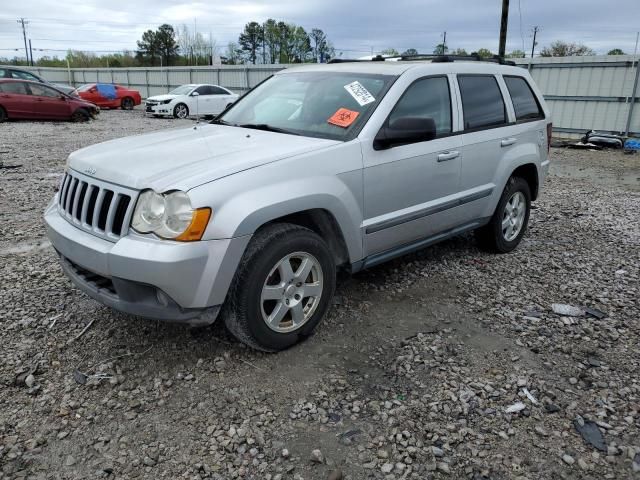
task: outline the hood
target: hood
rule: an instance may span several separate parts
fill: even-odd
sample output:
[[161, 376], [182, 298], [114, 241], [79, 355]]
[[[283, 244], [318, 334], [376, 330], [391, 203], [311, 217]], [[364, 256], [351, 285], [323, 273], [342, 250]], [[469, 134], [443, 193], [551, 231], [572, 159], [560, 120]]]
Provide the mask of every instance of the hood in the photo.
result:
[[245, 170], [286, 158], [335, 145], [338, 141], [291, 135], [222, 125], [201, 124], [195, 127], [167, 130], [113, 140], [87, 147], [72, 153], [68, 160], [68, 167], [86, 175], [90, 172], [92, 176], [98, 179], [136, 189], [152, 188], [160, 193], [174, 188], [186, 191], [199, 185]]
[[164, 95], [160, 95], [149, 97], [145, 100], [157, 101], [172, 100], [178, 97], [180, 95], [168, 94], [162, 94]]

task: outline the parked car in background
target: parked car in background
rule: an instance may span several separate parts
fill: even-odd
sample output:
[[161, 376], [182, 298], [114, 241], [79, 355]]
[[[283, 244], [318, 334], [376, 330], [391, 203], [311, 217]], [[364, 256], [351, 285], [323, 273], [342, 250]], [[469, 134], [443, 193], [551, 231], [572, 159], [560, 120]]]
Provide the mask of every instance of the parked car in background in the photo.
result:
[[238, 99], [239, 95], [235, 94], [223, 87], [217, 85], [203, 84], [186, 84], [173, 90], [167, 94], [149, 97], [145, 102], [145, 114], [151, 114], [155, 116], [172, 116], [178, 118], [187, 118], [191, 116], [211, 116], [219, 114]]
[[76, 89], [77, 93], [79, 97], [95, 104], [102, 108], [121, 108], [124, 110], [131, 110], [137, 105], [141, 105], [141, 94], [136, 90], [127, 88], [116, 84], [96, 83], [82, 85]]
[[9, 119], [60, 120], [84, 121], [95, 117], [99, 112], [99, 108], [95, 105], [79, 98], [68, 95], [50, 86], [37, 82], [9, 79], [0, 79], [0, 122]]
[[11, 78], [32, 81], [42, 83], [52, 86], [66, 94], [72, 95], [75, 90], [75, 87], [65, 84], [51, 82], [31, 72], [10, 66], [0, 66], [0, 78]]
[[[331, 306], [338, 269], [354, 273], [474, 229], [479, 245], [498, 254], [514, 251], [526, 233], [532, 202], [537, 199], [549, 168], [549, 148], [552, 126], [549, 109], [526, 69], [487, 61], [462, 61], [443, 55], [431, 61], [364, 61], [283, 69], [250, 91], [211, 123], [109, 141], [71, 153], [61, 187], [44, 214], [49, 239], [61, 258], [63, 269], [80, 290], [114, 309], [149, 318], [208, 324], [220, 316], [231, 333], [247, 345], [266, 351], [283, 350], [310, 335]], [[526, 265], [513, 260], [515, 275], [527, 277]]]

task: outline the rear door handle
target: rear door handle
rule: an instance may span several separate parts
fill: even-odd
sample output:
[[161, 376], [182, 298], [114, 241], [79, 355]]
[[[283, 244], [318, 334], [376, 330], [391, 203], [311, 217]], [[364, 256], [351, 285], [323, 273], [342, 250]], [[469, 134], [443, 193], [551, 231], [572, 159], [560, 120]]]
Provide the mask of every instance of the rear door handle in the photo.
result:
[[518, 139], [514, 138], [506, 138], [508, 139], [503, 139], [501, 142], [501, 147], [505, 147], [510, 146], [516, 143]]
[[446, 151], [448, 152], [444, 152], [437, 155], [437, 161], [440, 162], [448, 161], [456, 158], [460, 155], [458, 151]]

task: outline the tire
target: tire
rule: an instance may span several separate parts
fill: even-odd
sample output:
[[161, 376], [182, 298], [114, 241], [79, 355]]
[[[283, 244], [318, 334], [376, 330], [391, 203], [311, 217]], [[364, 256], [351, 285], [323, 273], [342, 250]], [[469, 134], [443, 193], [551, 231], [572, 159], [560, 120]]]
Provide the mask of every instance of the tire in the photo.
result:
[[[479, 245], [485, 250], [497, 253], [507, 253], [513, 251], [519, 244], [526, 231], [531, 209], [531, 193], [527, 181], [520, 177], [511, 176], [509, 179], [494, 213], [489, 223], [475, 232]], [[503, 222], [506, 224], [503, 229]]]
[[[255, 349], [270, 352], [284, 350], [299, 342], [310, 335], [326, 313], [335, 290], [336, 270], [334, 259], [324, 240], [313, 231], [293, 224], [274, 224], [259, 230], [249, 244], [237, 270], [221, 314], [227, 328], [238, 340]], [[291, 269], [290, 274], [300, 274], [303, 257], [307, 267], [311, 265], [309, 272], [297, 278], [280, 274], [287, 263]], [[275, 299], [263, 299], [263, 293], [268, 296]], [[313, 292], [319, 295], [304, 295]], [[277, 314], [285, 311], [282, 317]], [[294, 319], [294, 310], [298, 319]]]
[[89, 115], [87, 111], [81, 108], [79, 108], [72, 113], [71, 120], [75, 123], [79, 123], [88, 121], [90, 116]]
[[189, 111], [188, 106], [183, 103], [178, 103], [174, 108], [173, 112], [173, 116], [176, 118], [185, 119], [189, 117]]
[[133, 110], [135, 103], [132, 97], [126, 97], [122, 99], [121, 104], [121, 109], [124, 110]]
[[8, 116], [6, 110], [2, 107], [0, 105], [0, 124], [8, 119]]

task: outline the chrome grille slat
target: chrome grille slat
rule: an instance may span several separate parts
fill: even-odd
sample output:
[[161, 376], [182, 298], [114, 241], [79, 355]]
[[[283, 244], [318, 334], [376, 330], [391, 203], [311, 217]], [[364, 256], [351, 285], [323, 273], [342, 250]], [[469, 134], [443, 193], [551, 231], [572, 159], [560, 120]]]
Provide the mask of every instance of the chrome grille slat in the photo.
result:
[[107, 191], [104, 189], [100, 189], [98, 195], [93, 212], [92, 226], [94, 230], [99, 230], [98, 227], [100, 213], [105, 195]]
[[78, 182], [78, 179], [74, 178], [72, 178], [69, 184], [68, 189], [67, 195], [66, 195], [64, 208], [65, 214], [68, 214], [70, 207], [72, 204], [72, 199], [74, 195], [75, 191], [75, 188]]
[[74, 193], [75, 193], [72, 206], [71, 215], [72, 218], [75, 218], [76, 216], [78, 205], [80, 198], [82, 190], [83, 183], [86, 183], [84, 182], [78, 181], [76, 188]]
[[120, 199], [120, 194], [113, 193], [115, 194], [112, 197], [111, 201], [107, 215], [105, 227], [105, 231], [107, 234], [111, 234], [113, 230], [113, 222], [115, 215], [117, 205]]
[[113, 242], [126, 235], [129, 230], [129, 226], [137, 198], [138, 192], [134, 190], [105, 182], [74, 171], [70, 169], [64, 176], [59, 190], [58, 209], [61, 216], [74, 226], [94, 235]]
[[87, 189], [85, 193], [85, 198], [83, 204], [83, 206], [81, 212], [80, 222], [83, 226], [86, 222], [87, 214], [89, 204], [89, 200], [93, 191], [96, 187], [93, 185], [88, 184]]

